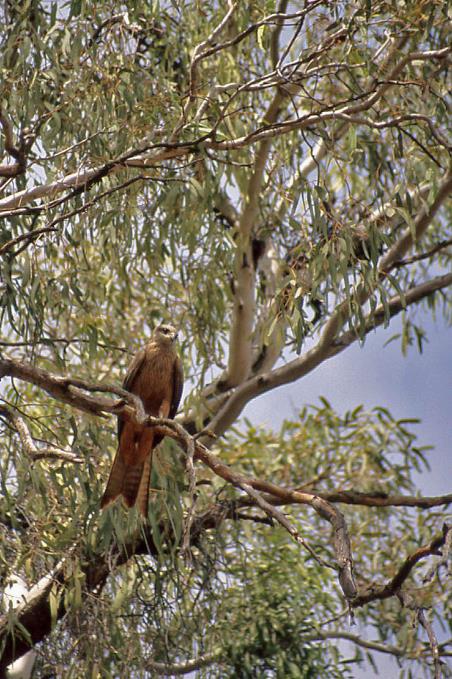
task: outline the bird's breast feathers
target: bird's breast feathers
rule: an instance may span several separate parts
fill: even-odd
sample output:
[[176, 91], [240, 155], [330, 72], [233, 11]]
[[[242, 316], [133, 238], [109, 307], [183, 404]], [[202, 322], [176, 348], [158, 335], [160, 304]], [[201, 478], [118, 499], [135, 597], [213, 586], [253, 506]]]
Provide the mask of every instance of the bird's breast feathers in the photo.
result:
[[142, 399], [146, 411], [154, 415], [158, 415], [160, 407], [163, 401], [171, 402], [173, 394], [173, 369], [176, 358], [175, 352], [162, 350], [160, 347], [149, 344], [146, 348], [146, 355], [141, 368], [138, 372], [130, 390]]

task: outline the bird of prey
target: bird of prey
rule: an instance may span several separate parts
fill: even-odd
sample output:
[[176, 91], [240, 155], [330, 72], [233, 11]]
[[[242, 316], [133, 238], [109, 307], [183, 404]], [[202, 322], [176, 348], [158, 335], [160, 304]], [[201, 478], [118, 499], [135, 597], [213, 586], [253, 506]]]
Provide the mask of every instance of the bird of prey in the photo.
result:
[[[135, 355], [124, 380], [123, 387], [140, 398], [147, 414], [158, 417], [174, 418], [181, 398], [183, 387], [183, 370], [181, 361], [176, 353], [175, 344], [177, 333], [173, 326], [162, 324], [156, 328], [149, 343]], [[152, 461], [152, 452], [164, 437], [154, 433], [154, 429], [137, 424], [121, 414], [118, 419], [118, 448], [103, 497], [101, 501], [101, 508], [105, 507], [122, 495], [125, 504], [129, 507], [136, 505], [142, 516], [147, 517], [149, 489]]]

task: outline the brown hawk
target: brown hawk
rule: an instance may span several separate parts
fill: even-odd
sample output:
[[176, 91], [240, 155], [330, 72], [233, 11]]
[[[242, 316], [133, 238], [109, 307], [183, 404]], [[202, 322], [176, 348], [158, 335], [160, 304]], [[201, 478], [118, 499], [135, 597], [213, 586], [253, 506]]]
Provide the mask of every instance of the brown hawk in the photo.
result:
[[[123, 387], [140, 398], [147, 414], [157, 417], [174, 418], [181, 398], [183, 387], [183, 370], [181, 361], [176, 353], [175, 344], [177, 333], [173, 326], [162, 324], [156, 328], [149, 343], [135, 355], [124, 380]], [[101, 503], [103, 509], [121, 495], [128, 508], [135, 505], [143, 516], [147, 517], [150, 478], [152, 465], [152, 453], [164, 436], [155, 434], [152, 428], [139, 425], [121, 415], [118, 419], [118, 433], [119, 445]]]

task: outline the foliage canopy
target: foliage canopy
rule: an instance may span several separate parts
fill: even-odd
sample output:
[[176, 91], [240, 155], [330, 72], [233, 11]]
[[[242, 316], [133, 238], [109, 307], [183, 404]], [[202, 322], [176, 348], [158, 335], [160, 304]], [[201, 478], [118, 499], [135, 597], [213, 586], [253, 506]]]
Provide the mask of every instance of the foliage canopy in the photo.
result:
[[[6, 589], [19, 578], [30, 588], [26, 603], [9, 604], [5, 593], [0, 627], [1, 669], [41, 641], [35, 666], [42, 675], [74, 677], [156, 676], [196, 673], [201, 677], [349, 677], [355, 662], [373, 662], [373, 652], [390, 653], [400, 661], [403, 672], [444, 673], [448, 645], [435, 640], [436, 623], [443, 622], [450, 595], [443, 577], [451, 536], [442, 511], [452, 497], [421, 498], [411, 476], [427, 463], [408, 422], [397, 421], [383, 408], [337, 414], [325, 400], [273, 432], [239, 419], [245, 404], [264, 393], [299, 379], [403, 312], [402, 350], [426, 337], [413, 312], [420, 305], [450, 320], [450, 144], [447, 140], [448, 5], [441, 0], [415, 1], [264, 0], [258, 3], [130, 2], [6, 2], [0, 9], [0, 217], [1, 308], [0, 575]], [[126, 407], [118, 386], [131, 358], [162, 319], [181, 328], [180, 351], [187, 375], [183, 408], [174, 427], [170, 422], [153, 471], [153, 500], [147, 525], [118, 505], [99, 515], [99, 501], [116, 445], [113, 421], [99, 417]], [[350, 613], [376, 636], [372, 643], [347, 628]], [[354, 642], [356, 655], [346, 661], [339, 639]], [[188, 471], [194, 446], [197, 485]]]

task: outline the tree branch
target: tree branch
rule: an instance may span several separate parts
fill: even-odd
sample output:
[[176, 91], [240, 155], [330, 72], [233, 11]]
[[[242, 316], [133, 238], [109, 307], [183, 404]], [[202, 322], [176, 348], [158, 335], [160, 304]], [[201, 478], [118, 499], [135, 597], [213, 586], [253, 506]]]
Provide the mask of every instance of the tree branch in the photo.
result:
[[[311, 492], [317, 496], [331, 503], [340, 503], [359, 506], [376, 507], [415, 507], [423, 509], [452, 504], [452, 493], [439, 496], [424, 497], [395, 495], [389, 495], [383, 492], [377, 491], [373, 493], [367, 492], [339, 490], [341, 491], [323, 491], [312, 488]], [[295, 499], [290, 503], [267, 494], [262, 496], [266, 501], [275, 505], [292, 504], [297, 503]], [[242, 498], [235, 506], [241, 507], [248, 506], [255, 506], [256, 503], [251, 499]]]
[[[377, 306], [373, 312], [365, 319], [364, 326], [364, 333], [367, 334], [371, 331], [382, 325], [388, 318], [392, 318], [409, 306], [418, 302], [436, 292], [452, 285], [452, 274], [445, 274], [411, 288], [404, 294], [403, 299], [399, 294], [388, 300], [386, 308], [383, 304]], [[338, 353], [358, 339], [357, 333], [351, 330], [349, 330], [338, 337], [334, 344], [338, 351], [332, 351], [331, 355]]]
[[[300, 637], [300, 643], [310, 643], [318, 641], [339, 640], [349, 641], [358, 646], [365, 649], [394, 656], [401, 658], [416, 658], [421, 654], [427, 653], [430, 649], [427, 647], [412, 650], [377, 641], [369, 641], [356, 634], [343, 631], [332, 631], [328, 632], [321, 632], [310, 634], [305, 634]], [[197, 658], [192, 659], [182, 663], [161, 663], [150, 660], [147, 661], [147, 667], [152, 671], [165, 675], [182, 675], [212, 664], [221, 662], [222, 656], [221, 649], [218, 649], [211, 653], [202, 655]], [[439, 650], [439, 655], [445, 648], [444, 643]]]
[[84, 460], [71, 451], [50, 446], [45, 448], [37, 448], [25, 423], [19, 415], [10, 408], [5, 405], [0, 404], [0, 414], [7, 418], [14, 426], [18, 433], [24, 449], [27, 454], [32, 460], [47, 459], [59, 459], [75, 463], [82, 463]]
[[[64, 616], [69, 607], [64, 596], [60, 598], [55, 620], [52, 616], [51, 593], [70, 586], [72, 577], [71, 559], [79, 549], [79, 545], [74, 545], [65, 551], [69, 553], [51, 571], [29, 590], [22, 603], [9, 614], [0, 616], [0, 646], [2, 653], [0, 660], [0, 677], [3, 677], [6, 669], [12, 662], [27, 652], [51, 633], [53, 624]], [[151, 528], [142, 529], [126, 543], [115, 544], [108, 553], [94, 553], [91, 545], [80, 555], [77, 566], [84, 576], [85, 587], [88, 592], [99, 592], [112, 571], [125, 564], [135, 555], [158, 555], [158, 549], [154, 541]], [[216, 508], [196, 517], [192, 524], [191, 535], [192, 544], [196, 544], [204, 532], [218, 527], [226, 517], [224, 508]], [[28, 635], [23, 635], [23, 629], [15, 627], [16, 620], [27, 631]]]
[[[56, 226], [62, 222], [86, 211], [104, 198], [113, 194], [125, 188], [138, 181], [152, 179], [152, 177], [140, 174], [124, 182], [119, 185], [105, 191], [94, 197], [92, 200], [84, 202], [83, 205], [59, 216], [50, 222], [47, 226], [38, 228], [34, 230], [22, 234], [4, 243], [0, 248], [0, 257], [6, 253], [11, 251], [13, 247], [22, 243], [25, 241], [25, 247], [43, 235], [57, 231]], [[15, 256], [20, 253], [24, 248], [23, 246], [11, 254]], [[162, 181], [159, 177], [157, 181]]]
[[53, 182], [17, 192], [0, 200], [0, 216], [8, 215], [10, 210], [23, 207], [37, 199], [55, 195], [69, 189], [83, 188], [96, 182], [111, 174], [119, 172], [125, 167], [151, 167], [165, 160], [183, 157], [190, 153], [199, 141], [188, 144], [156, 144], [148, 147], [149, 154], [145, 157], [141, 156], [142, 151], [130, 152], [101, 166], [87, 169], [80, 169]]
[[[321, 517], [331, 523], [333, 530], [333, 545], [338, 566], [340, 584], [347, 598], [353, 598], [356, 593], [352, 572], [352, 560], [347, 529], [343, 516], [333, 505], [311, 493], [286, 490], [268, 482], [250, 478], [235, 472], [225, 465], [203, 445], [192, 437], [178, 422], [147, 416], [139, 399], [125, 390], [109, 385], [97, 385], [77, 379], [59, 378], [42, 370], [11, 359], [0, 358], [0, 376], [9, 375], [30, 382], [43, 389], [56, 398], [92, 414], [100, 415], [104, 412], [115, 413], [126, 413], [128, 417], [142, 425], [156, 427], [158, 432], [177, 440], [188, 457], [194, 449], [194, 456], [205, 464], [216, 474], [236, 487], [248, 486], [257, 491], [263, 491], [280, 498], [294, 499], [301, 503], [310, 505]], [[94, 398], [83, 393], [82, 389], [90, 391], [102, 391], [115, 393], [124, 398], [117, 402], [100, 397]]]
[[[90, 182], [99, 181], [105, 176], [126, 166], [143, 168], [169, 159], [180, 158], [194, 152], [201, 142], [210, 150], [224, 150], [237, 149], [263, 141], [268, 141], [272, 138], [296, 129], [303, 129], [329, 121], [336, 121], [338, 117], [350, 115], [369, 109], [383, 96], [406, 65], [413, 61], [444, 58], [448, 55], [449, 47], [442, 50], [422, 52], [414, 52], [402, 58], [387, 75], [387, 81], [376, 86], [375, 91], [369, 92], [367, 97], [357, 105], [352, 102], [347, 105], [332, 106], [329, 110], [309, 113], [299, 119], [274, 125], [268, 123], [246, 135], [235, 139], [223, 141], [208, 140], [210, 135], [206, 134], [202, 140], [198, 139], [180, 144], [170, 142], [152, 145], [140, 151], [132, 151], [99, 167], [87, 169], [80, 169], [54, 182], [21, 191], [0, 200], [0, 210], [7, 213], [12, 208], [24, 206], [34, 200], [58, 193], [67, 189], [82, 187]], [[402, 38], [395, 45], [384, 65], [389, 64], [406, 38]], [[311, 3], [309, 8], [292, 16], [284, 15], [284, 18], [300, 18], [313, 9], [317, 3]], [[229, 43], [213, 47], [203, 54], [203, 58], [229, 45]], [[271, 20], [276, 21], [281, 17], [273, 15], [254, 25], [253, 30]], [[317, 162], [325, 151], [323, 146], [319, 150]], [[304, 170], [304, 173], [313, 167], [310, 163]], [[147, 155], [141, 155], [146, 151]]]
[[394, 262], [393, 265], [394, 268], [400, 268], [411, 264], [420, 261], [430, 258], [439, 252], [446, 249], [452, 245], [452, 239], [448, 239], [450, 240], [445, 240], [438, 243], [432, 248], [425, 252], [403, 259]]
[[441, 547], [445, 544], [448, 534], [452, 529], [448, 524], [444, 524], [442, 534], [434, 537], [428, 545], [424, 545], [408, 556], [391, 580], [385, 585], [378, 588], [372, 585], [367, 592], [358, 594], [351, 604], [353, 608], [360, 607], [372, 601], [387, 599], [397, 594], [414, 567], [421, 559], [434, 555], [441, 556]]
[[[330, 133], [328, 141], [324, 138], [319, 141], [315, 148], [303, 162], [298, 173], [292, 177], [287, 190], [293, 190], [299, 181], [305, 181], [308, 175], [319, 166], [319, 164], [327, 154], [332, 145], [336, 143], [346, 132], [350, 124], [346, 122], [338, 122]], [[288, 322], [282, 319], [277, 321], [271, 334], [264, 347], [260, 347], [254, 358], [253, 363], [257, 368], [252, 372], [261, 374], [268, 371], [273, 367], [280, 355], [282, 346], [284, 330]], [[388, 39], [389, 50], [386, 56], [379, 65], [378, 70], [383, 76], [407, 41], [407, 36]], [[277, 221], [282, 221], [287, 208], [288, 202], [281, 198], [276, 209]], [[279, 267], [273, 263], [273, 269], [276, 273], [276, 277], [280, 278], [288, 263], [284, 262]], [[269, 288], [269, 297], [272, 301], [274, 297], [274, 291], [271, 284], [272, 277], [270, 275]], [[373, 78], [367, 80], [366, 87], [372, 86]], [[264, 328], [266, 319], [264, 318], [261, 324]], [[267, 286], [267, 271], [265, 271], [266, 277], [266, 288]], [[386, 208], [393, 207], [391, 202]], [[383, 45], [382, 49], [386, 49], [387, 45]], [[391, 74], [395, 72], [393, 67]], [[430, 190], [428, 186], [426, 193]], [[270, 310], [273, 305], [269, 305]], [[397, 64], [396, 69], [400, 68]]]
[[175, 676], [184, 675], [210, 665], [217, 662], [221, 659], [221, 651], [219, 648], [217, 651], [199, 656], [190, 660], [180, 663], [163, 663], [148, 659], [145, 663], [148, 670], [162, 675]]
[[[324, 361], [342, 351], [348, 345], [339, 343], [338, 334], [350, 314], [349, 304], [347, 300], [339, 304], [324, 326], [317, 344], [300, 357], [270, 372], [253, 377], [237, 387], [208, 424], [208, 429], [217, 435], [222, 434], [237, 418], [246, 404], [255, 397], [277, 387], [294, 381], [309, 373]], [[408, 227], [396, 242], [381, 259], [378, 268], [380, 279], [384, 278], [414, 243], [413, 233], [417, 243], [423, 235], [436, 214], [452, 190], [452, 171], [445, 176], [441, 183], [432, 205], [422, 209], [420, 214], [414, 221], [413, 229]], [[425, 284], [406, 293], [405, 298], [413, 303], [435, 290], [450, 285], [450, 274]], [[358, 283], [353, 295], [361, 306], [369, 299], [372, 291]], [[393, 313], [399, 313], [402, 302], [399, 297], [393, 299]], [[343, 336], [350, 343], [358, 338], [358, 334], [349, 332]], [[373, 324], [366, 325], [366, 333], [379, 322], [377, 317]]]
[[[270, 49], [271, 59], [273, 69], [276, 69], [279, 59], [279, 45], [281, 33], [284, 26], [284, 20], [280, 17], [276, 22], [275, 28], [273, 30], [271, 40], [271, 45]], [[287, 10], [288, 0], [280, 0], [277, 10], [277, 15], [285, 14]]]
[[452, 172], [450, 169], [439, 185], [437, 193], [431, 206], [423, 208], [420, 214], [414, 221], [412, 229], [408, 227], [402, 235], [382, 258], [379, 264], [378, 268], [382, 275], [389, 273], [395, 267], [395, 263], [402, 259], [415, 242], [418, 243], [440, 208], [452, 191]]
[[[419, 549], [407, 558], [397, 574], [385, 587], [358, 595], [354, 582], [349, 538], [343, 516], [332, 504], [316, 494], [285, 489], [269, 482], [248, 477], [232, 470], [198, 441], [191, 437], [179, 423], [174, 421], [145, 415], [142, 408], [135, 409], [136, 403], [131, 406], [125, 398], [117, 402], [98, 397], [94, 399], [83, 394], [82, 389], [93, 391], [107, 391], [124, 396], [132, 396], [123, 390], [109, 385], [97, 385], [80, 380], [60, 379], [44, 371], [7, 359], [0, 359], [1, 374], [11, 374], [36, 384], [57, 398], [97, 415], [103, 411], [120, 413], [125, 412], [129, 417], [146, 426], [154, 427], [158, 433], [175, 439], [187, 454], [194, 449], [196, 458], [208, 466], [214, 473], [233, 485], [246, 491], [268, 515], [278, 518], [273, 508], [260, 493], [265, 493], [276, 499], [289, 503], [307, 504], [333, 526], [333, 546], [338, 566], [339, 581], [346, 598], [356, 607], [376, 599], [388, 598], [396, 593], [416, 563], [427, 555], [436, 554], [446, 539], [446, 531], [427, 546]], [[6, 654], [2, 660], [7, 665], [16, 657], [29, 650], [33, 643], [41, 639], [50, 631], [51, 623], [49, 596], [53, 584], [64, 586], [69, 582], [64, 563], [60, 563], [49, 576], [39, 583], [39, 587], [33, 589], [24, 605], [17, 612], [19, 621], [29, 630], [32, 641], [11, 636], [7, 617], [0, 621], [0, 642], [6, 638]], [[207, 513], [193, 518], [190, 534], [191, 543], [197, 540], [202, 531], [212, 527], [217, 527], [226, 516], [233, 516], [236, 510], [231, 507], [212, 507]], [[83, 567], [90, 592], [103, 584], [112, 567], [112, 560], [99, 561], [98, 554], [94, 565], [88, 558]], [[153, 550], [152, 536], [147, 536], [146, 540], [134, 541], [122, 548], [116, 548], [115, 566], [125, 563], [132, 554], [149, 553], [149, 544]], [[58, 618], [64, 614], [64, 603], [60, 604]], [[40, 625], [35, 624], [38, 616]], [[283, 525], [287, 528], [285, 519]]]
[[24, 173], [26, 166], [25, 143], [18, 147], [15, 146], [12, 126], [10, 121], [4, 112], [0, 108], [0, 123], [3, 129], [5, 139], [4, 143], [5, 151], [17, 161], [10, 165], [6, 164], [0, 165], [0, 177], [11, 178]]
[[[419, 649], [413, 649], [413, 650], [397, 647], [393, 645], [375, 641], [368, 641], [355, 634], [343, 631], [333, 631], [329, 632], [320, 632], [317, 634], [303, 636], [303, 641], [309, 642], [333, 639], [339, 639], [349, 641], [363, 648], [407, 659], [416, 658], [421, 654], [425, 654], [429, 652], [429, 647], [425, 646]], [[441, 650], [445, 650], [446, 646], [444, 644]]]
[[[14, 377], [39, 387], [56, 399], [85, 412], [99, 416], [105, 416], [105, 412], [112, 413], [117, 412], [118, 404], [126, 402], [142, 410], [142, 406], [134, 395], [114, 385], [95, 384], [74, 378], [60, 377], [21, 361], [0, 356], [0, 379], [6, 376]], [[95, 398], [84, 393], [83, 390], [93, 392], [97, 391], [116, 394], [121, 398], [120, 402], [100, 397]]]

